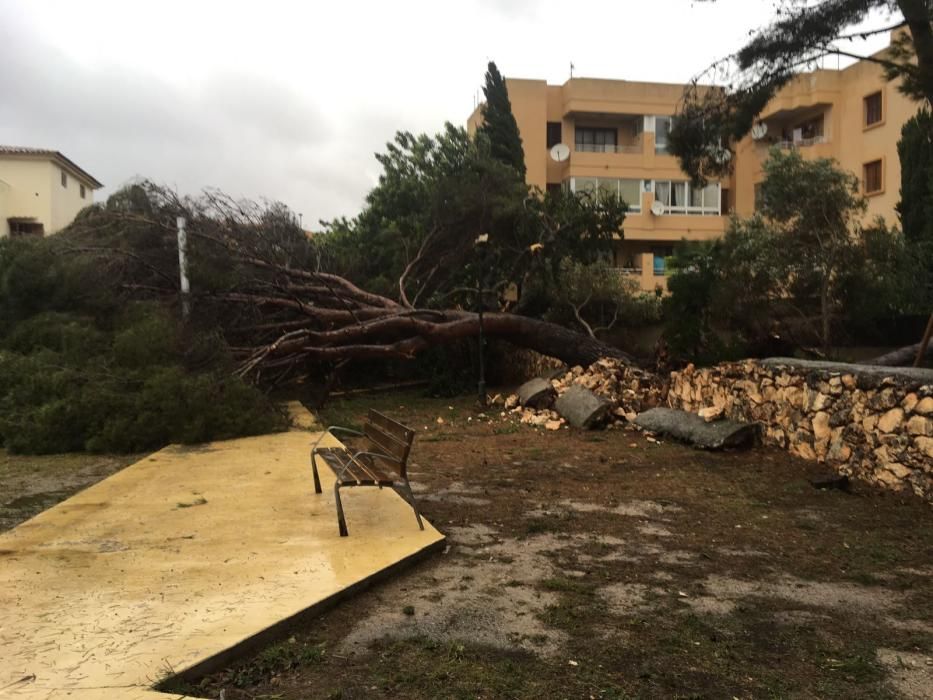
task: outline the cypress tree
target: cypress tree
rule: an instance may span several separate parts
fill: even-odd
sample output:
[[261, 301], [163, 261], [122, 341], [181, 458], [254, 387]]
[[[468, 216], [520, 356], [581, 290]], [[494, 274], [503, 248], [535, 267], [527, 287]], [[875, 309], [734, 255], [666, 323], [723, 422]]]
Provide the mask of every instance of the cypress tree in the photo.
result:
[[522, 142], [512, 110], [505, 81], [494, 62], [490, 61], [485, 76], [485, 85], [483, 89], [486, 101], [482, 111], [484, 122], [479, 131], [488, 137], [490, 144], [491, 154], [496, 159], [513, 167], [524, 179], [526, 172]]
[[905, 239], [913, 245], [933, 244], [933, 117], [928, 110], [924, 109], [904, 124], [897, 147], [901, 166], [901, 177], [900, 200], [896, 207], [901, 220]]

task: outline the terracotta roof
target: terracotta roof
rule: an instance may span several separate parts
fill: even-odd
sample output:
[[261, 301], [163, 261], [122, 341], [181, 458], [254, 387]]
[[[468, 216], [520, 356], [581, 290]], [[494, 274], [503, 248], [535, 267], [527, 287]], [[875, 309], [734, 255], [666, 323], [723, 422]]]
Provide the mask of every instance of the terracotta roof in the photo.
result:
[[92, 189], [100, 188], [104, 185], [60, 152], [55, 150], [13, 146], [0, 145], [0, 157], [7, 155], [31, 158], [47, 158], [55, 161], [69, 169], [79, 176], [85, 179], [92, 185]]

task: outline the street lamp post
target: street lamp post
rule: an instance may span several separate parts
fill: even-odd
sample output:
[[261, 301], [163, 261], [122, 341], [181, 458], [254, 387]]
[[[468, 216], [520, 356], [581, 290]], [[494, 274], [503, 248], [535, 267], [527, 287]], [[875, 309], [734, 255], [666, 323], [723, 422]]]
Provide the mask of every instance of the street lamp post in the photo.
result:
[[484, 303], [483, 296], [484, 292], [483, 285], [485, 273], [485, 255], [488, 242], [488, 234], [482, 234], [476, 238], [475, 244], [477, 252], [477, 309], [479, 329], [479, 370], [478, 391], [479, 405], [484, 409], [487, 404], [487, 398], [485, 376], [483, 311]]

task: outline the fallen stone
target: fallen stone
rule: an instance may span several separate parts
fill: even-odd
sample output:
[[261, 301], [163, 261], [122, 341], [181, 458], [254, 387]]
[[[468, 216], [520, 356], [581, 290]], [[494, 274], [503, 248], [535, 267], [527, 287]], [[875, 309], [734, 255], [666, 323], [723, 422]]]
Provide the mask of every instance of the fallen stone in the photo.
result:
[[933, 436], [933, 420], [920, 415], [914, 415], [907, 422], [907, 432], [912, 435], [927, 436]]
[[639, 414], [635, 419], [635, 424], [644, 429], [657, 433], [664, 434], [702, 449], [717, 449], [748, 446], [755, 442], [758, 427], [754, 424], [745, 424], [730, 420], [724, 420], [708, 423], [698, 415], [674, 409], [664, 408], [654, 408]]
[[558, 398], [555, 404], [556, 411], [571, 425], [578, 428], [593, 428], [600, 424], [608, 414], [612, 406], [611, 402], [578, 385], [572, 386]]
[[549, 407], [553, 400], [555, 391], [551, 384], [548, 380], [539, 377], [528, 381], [519, 387], [517, 391], [520, 405], [531, 408], [539, 409]]

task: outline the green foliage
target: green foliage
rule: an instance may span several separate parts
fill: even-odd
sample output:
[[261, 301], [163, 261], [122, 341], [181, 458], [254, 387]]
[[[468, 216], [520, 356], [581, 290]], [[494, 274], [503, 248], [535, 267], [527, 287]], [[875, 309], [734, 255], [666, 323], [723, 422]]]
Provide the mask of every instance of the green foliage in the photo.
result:
[[[798, 75], [801, 69], [812, 69], [822, 57], [835, 54], [849, 57], [846, 33], [855, 26], [891, 10], [900, 11], [910, 31], [898, 36], [885, 56], [879, 58], [887, 80], [899, 80], [899, 90], [915, 101], [933, 101], [933, 37], [931, 31], [933, 8], [930, 3], [913, 0], [818, 0], [814, 2], [781, 1], [777, 3], [774, 21], [750, 33], [751, 38], [737, 53], [713, 65], [687, 89], [669, 139], [671, 152], [679, 158], [682, 167], [696, 183], [729, 174], [732, 162], [721, 157], [721, 148], [734, 143], [749, 133], [756, 119], [774, 95]], [[876, 31], [862, 28], [855, 34], [875, 35], [888, 30], [888, 25]], [[714, 83], [728, 87], [709, 90], [697, 83]]]
[[490, 60], [485, 77], [485, 85], [483, 89], [486, 101], [482, 108], [483, 123], [478, 131], [489, 140], [491, 154], [495, 159], [512, 167], [524, 179], [526, 171], [522, 142], [516, 121], [513, 114], [506, 84], [495, 63]]
[[[626, 205], [617, 197], [604, 194], [576, 196], [565, 192], [545, 194], [528, 188], [513, 168], [491, 156], [489, 139], [482, 133], [472, 140], [464, 129], [447, 124], [444, 131], [435, 136], [400, 133], [377, 158], [384, 168], [378, 186], [368, 194], [364, 211], [354, 220], [341, 219], [327, 223], [325, 235], [321, 236], [322, 254], [330, 268], [369, 290], [400, 298], [399, 279], [404, 276], [404, 292], [412, 305], [424, 307], [476, 306], [474, 289], [481, 274], [486, 288], [499, 289], [512, 282], [522, 288], [531, 278], [556, 274], [562, 259], [569, 258], [590, 263], [608, 252], [624, 221]], [[481, 233], [489, 236], [481, 253], [475, 241]]]
[[79, 451], [133, 452], [161, 447], [170, 442], [198, 442], [264, 432], [283, 427], [283, 419], [260, 391], [231, 376], [229, 360], [217, 335], [208, 329], [183, 328], [167, 309], [155, 302], [135, 303], [113, 296], [100, 272], [94, 273], [89, 259], [61, 254], [69, 244], [67, 233], [58, 238], [0, 243], [0, 320], [0, 442], [11, 452], [40, 453]]
[[[664, 302], [669, 325], [666, 335], [672, 350], [681, 357], [706, 361], [738, 355], [779, 352], [821, 344], [825, 353], [830, 349], [834, 328], [863, 329], [879, 318], [905, 310], [918, 274], [899, 232], [886, 229], [881, 221], [866, 229], [858, 222], [866, 207], [854, 177], [826, 159], [804, 160], [798, 153], [773, 150], [765, 166], [762, 212], [746, 219], [732, 218], [724, 238], [714, 242], [680, 247], [672, 265], [676, 273], [667, 282], [672, 295]], [[851, 319], [851, 323], [839, 324], [842, 318]]]
[[928, 109], [923, 109], [903, 126], [898, 146], [898, 153], [901, 165], [900, 200], [896, 208], [900, 217], [905, 239], [912, 250], [912, 256], [918, 267], [918, 284], [914, 292], [919, 297], [917, 306], [929, 306], [933, 301], [933, 116]]
[[637, 282], [619, 274], [619, 270], [600, 262], [588, 264], [566, 258], [560, 262], [559, 270], [553, 284], [545, 292], [553, 305], [548, 314], [548, 320], [582, 327], [584, 331], [595, 337], [598, 333], [610, 330], [621, 317], [630, 325], [640, 316], [644, 315], [637, 293]]

